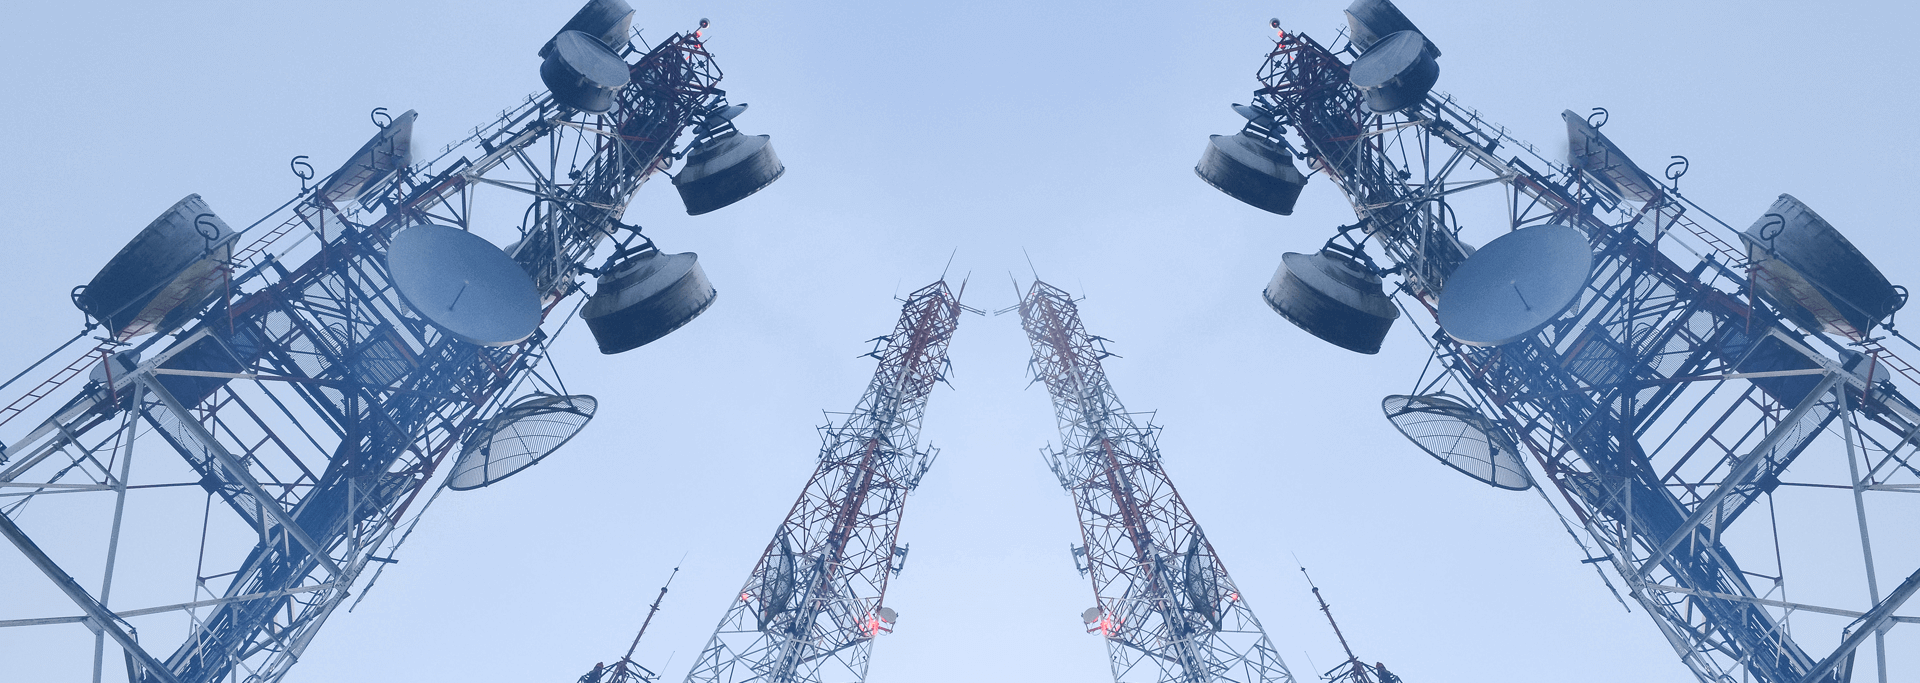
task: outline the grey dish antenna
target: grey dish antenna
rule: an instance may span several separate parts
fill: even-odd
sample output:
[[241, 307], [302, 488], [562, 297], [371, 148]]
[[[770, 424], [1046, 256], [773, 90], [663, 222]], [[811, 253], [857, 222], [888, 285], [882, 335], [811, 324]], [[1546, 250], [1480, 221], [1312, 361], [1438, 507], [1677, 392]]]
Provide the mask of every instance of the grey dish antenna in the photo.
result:
[[1520, 340], [1543, 328], [1578, 301], [1591, 271], [1593, 256], [1584, 233], [1574, 228], [1553, 224], [1525, 227], [1500, 236], [1475, 252], [1449, 276], [1438, 301], [1438, 321], [1445, 332], [1455, 340], [1473, 346], [1496, 346]]
[[597, 408], [597, 401], [592, 396], [535, 394], [513, 404], [494, 416], [463, 441], [461, 454], [454, 464], [446, 484], [449, 489], [463, 491], [488, 486], [536, 464], [566, 443], [590, 421]]
[[536, 331], [542, 319], [538, 293], [523, 268], [490, 242], [463, 230], [434, 224], [422, 224], [403, 230], [393, 237], [387, 256], [388, 267], [396, 289], [414, 312], [448, 335], [465, 342], [485, 346], [505, 346], [525, 340]]
[[1491, 486], [1511, 490], [1527, 490], [1533, 486], [1533, 482], [1513, 442], [1502, 428], [1473, 408], [1446, 394], [1430, 394], [1421, 396], [1395, 395], [1386, 397], [1382, 404], [1384, 413], [1397, 429], [1417, 446], [1449, 467]]

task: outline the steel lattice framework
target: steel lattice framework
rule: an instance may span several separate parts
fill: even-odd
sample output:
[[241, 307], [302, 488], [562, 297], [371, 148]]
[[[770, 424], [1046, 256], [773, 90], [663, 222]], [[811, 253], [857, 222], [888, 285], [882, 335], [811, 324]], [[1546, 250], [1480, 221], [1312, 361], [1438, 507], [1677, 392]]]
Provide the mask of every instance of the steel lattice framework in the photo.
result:
[[1155, 680], [1163, 683], [1256, 682], [1291, 682], [1293, 678], [1161, 465], [1156, 426], [1140, 423], [1122, 406], [1099, 361], [1108, 356], [1101, 338], [1087, 334], [1069, 294], [1037, 280], [1019, 305], [1022, 322], [1033, 349], [1032, 370], [1051, 395], [1062, 441], [1059, 448], [1042, 452], [1064, 489], [1074, 500], [1083, 535], [1083, 553], [1098, 605], [1088, 612], [1088, 625], [1106, 639], [1114, 677], [1117, 682]]
[[[1587, 561], [1605, 565], [1647, 613], [1700, 681], [1848, 681], [1855, 649], [1870, 637], [1880, 642], [1892, 625], [1917, 619], [1893, 614], [1920, 585], [1920, 571], [1883, 592], [1868, 530], [1900, 522], [1894, 495], [1920, 485], [1911, 454], [1920, 412], [1903, 394], [1920, 375], [1867, 334], [1838, 321], [1839, 334], [1798, 328], [1755, 290], [1748, 255], [1730, 244], [1733, 230], [1669, 186], [1619, 192], [1589, 172], [1551, 160], [1441, 92], [1395, 114], [1369, 112], [1347, 77], [1353, 51], [1343, 39], [1331, 50], [1303, 34], [1283, 32], [1260, 70], [1255, 104], [1278, 121], [1249, 123], [1246, 132], [1285, 144], [1294, 133], [1310, 166], [1342, 190], [1361, 220], [1334, 238], [1349, 252], [1374, 247], [1389, 261], [1375, 272], [1400, 277], [1396, 300], [1431, 319], [1446, 276], [1471, 253], [1457, 237], [1468, 197], [1487, 196], [1512, 228], [1555, 222], [1587, 233], [1596, 260], [1583, 295], [1570, 311], [1534, 336], [1496, 347], [1463, 346], [1441, 332], [1425, 336], [1446, 373], [1422, 391], [1454, 389], [1516, 436], [1601, 552]], [[1775, 498], [1856, 518], [1865, 568], [1838, 564], [1779, 535]], [[1789, 601], [1788, 587], [1848, 587], [1837, 605]], [[1794, 636], [1834, 637], [1839, 641], [1830, 653], [1809, 652]], [[1891, 673], [1881, 644], [1879, 680], [1904, 680], [1915, 672]], [[1595, 172], [1610, 175], [1626, 159]]]
[[[676, 143], [702, 113], [724, 103], [720, 74], [698, 33], [675, 34], [654, 48], [622, 50], [632, 77], [607, 115], [585, 114], [558, 104], [546, 93], [530, 97], [430, 159], [382, 180], [325, 178], [242, 232], [230, 259], [212, 274], [225, 284], [177, 335], [155, 334], [137, 345], [111, 338], [76, 356], [57, 351], [20, 375], [46, 364], [61, 368], [41, 383], [7, 397], [0, 424], [12, 423], [0, 461], [0, 532], [81, 608], [81, 616], [2, 621], [0, 626], [82, 623], [95, 631], [94, 680], [100, 680], [103, 640], [111, 637], [125, 650], [129, 680], [144, 681], [280, 680], [347, 596], [371, 588], [368, 566], [390, 563], [416, 503], [458, 440], [539, 376], [535, 370], [596, 248], [623, 226], [618, 221], [638, 187], [674, 159]], [[541, 291], [545, 328], [518, 345], [482, 348], [444, 335], [403, 306], [386, 271], [384, 249], [396, 231], [426, 221], [467, 229], [476, 207], [523, 218], [516, 257]], [[142, 544], [195, 549], [173, 591], [193, 590], [192, 602], [131, 610], [109, 605], [127, 497], [195, 484], [207, 491], [207, 513]], [[58, 512], [89, 503], [113, 508], [104, 564], [79, 562], [42, 548], [49, 537], [73, 538]], [[151, 353], [104, 382], [70, 383], [113, 352]], [[145, 459], [170, 451], [190, 468], [142, 463], [156, 481], [129, 478], [135, 452]], [[382, 183], [353, 200], [341, 189], [364, 181]]]
[[943, 280], [909, 294], [893, 334], [875, 339], [879, 366], [857, 406], [839, 422], [822, 428], [823, 444], [817, 468], [688, 675], [688, 682], [844, 683], [865, 680], [874, 637], [891, 630], [894, 613], [883, 605], [888, 582], [899, 570], [907, 550], [896, 542], [905, 502], [937, 455], [937, 449], [918, 447], [920, 428], [932, 387], [944, 379], [947, 349], [963, 306]]

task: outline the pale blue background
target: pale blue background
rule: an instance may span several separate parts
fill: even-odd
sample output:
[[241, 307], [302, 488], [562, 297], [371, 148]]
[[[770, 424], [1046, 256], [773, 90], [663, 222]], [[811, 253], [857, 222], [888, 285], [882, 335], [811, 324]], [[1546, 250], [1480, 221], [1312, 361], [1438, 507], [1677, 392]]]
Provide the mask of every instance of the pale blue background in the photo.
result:
[[[741, 127], [771, 135], [790, 173], [764, 193], [714, 215], [688, 218], [665, 183], [643, 189], [629, 216], [671, 250], [697, 250], [721, 297], [702, 318], [662, 341], [619, 357], [601, 357], [578, 325], [557, 346], [569, 387], [601, 398], [600, 418], [556, 457], [492, 489], [445, 495], [361, 608], [336, 614], [288, 681], [571, 681], [595, 662], [618, 658], [668, 569], [686, 552], [683, 571], [639, 655], [679, 680], [812, 468], [822, 410], [850, 409], [873, 368], [860, 341], [890, 330], [900, 294], [933, 280], [955, 247], [954, 279], [971, 272], [965, 302], [992, 311], [1015, 302], [1007, 274], [1029, 279], [1023, 247], [1045, 279], [1080, 294], [1089, 330], [1117, 341], [1108, 371], [1131, 409], [1158, 409], [1168, 468], [1296, 675], [1305, 681], [1339, 661], [1338, 647], [1293, 564], [1294, 553], [1314, 572], [1361, 658], [1383, 661], [1410, 681], [1691, 681], [1647, 617], [1615, 603], [1536, 495], [1491, 490], [1440, 466], [1405, 442], [1377, 413], [1380, 396], [1409, 391], [1426, 349], [1403, 322], [1375, 358], [1321, 344], [1272, 313], [1257, 296], [1284, 251], [1310, 251], [1353, 214], [1329, 182], [1316, 178], [1290, 219], [1267, 215], [1214, 192], [1190, 172], [1209, 134], [1232, 132], [1270, 41], [1268, 17], [1330, 41], [1346, 2], [1055, 3], [985, 0], [961, 3], [638, 2], [636, 22], [655, 41], [706, 16], [731, 99], [754, 105]], [[370, 136], [369, 108], [419, 109], [416, 145], [434, 150], [540, 86], [535, 49], [577, 8], [575, 2], [336, 2], [12, 3], [0, 24], [0, 283], [10, 335], [0, 342], [6, 375], [72, 334], [81, 319], [65, 298], [131, 235], [184, 193], [199, 192], [231, 223], [246, 224], [297, 190], [286, 159], [306, 153], [324, 173]], [[1439, 85], [1546, 150], [1559, 146], [1562, 108], [1610, 107], [1608, 135], [1652, 169], [1674, 153], [1694, 160], [1682, 189], [1722, 218], [1744, 226], [1782, 192], [1793, 192], [1841, 228], [1895, 283], [1920, 284], [1910, 206], [1915, 171], [1913, 5], [1636, 1], [1597, 3], [1406, 0], [1400, 5], [1445, 51]], [[1077, 618], [1093, 599], [1067, 556], [1077, 536], [1072, 507], [1036, 453], [1057, 437], [1044, 390], [1025, 387], [1026, 343], [1012, 315], [964, 318], [952, 349], [957, 391], [936, 391], [924, 434], [944, 452], [910, 504], [902, 535], [914, 552], [887, 600], [902, 618], [876, 645], [871, 681], [1111, 681], [1103, 645]], [[0, 630], [0, 681], [85, 681], [92, 634], [72, 626]], [[0, 552], [0, 618], [58, 616], [73, 608], [12, 551]], [[185, 574], [141, 576], [143, 545], [131, 540], [114, 604], [131, 607], [190, 599]], [[97, 557], [104, 516], [74, 517], [74, 543], [46, 540], [59, 555]], [[1920, 563], [1910, 537], [1885, 531], [1882, 582]], [[134, 497], [135, 521], [174, 505], [198, 513], [201, 495]], [[1851, 517], [1791, 526], [1785, 532], [1851, 538]], [[1920, 639], [1903, 627], [1888, 639], [1911, 667]], [[1838, 638], [1823, 627], [1796, 634], [1821, 654]], [[1500, 225], [1469, 225], [1469, 239], [1483, 243]]]

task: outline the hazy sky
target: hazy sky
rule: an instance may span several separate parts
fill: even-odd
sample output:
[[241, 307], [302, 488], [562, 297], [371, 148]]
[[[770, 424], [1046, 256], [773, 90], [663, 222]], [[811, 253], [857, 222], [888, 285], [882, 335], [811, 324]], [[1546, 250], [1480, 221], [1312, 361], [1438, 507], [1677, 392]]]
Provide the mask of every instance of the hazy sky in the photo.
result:
[[[555, 345], [568, 388], [600, 398], [599, 417], [555, 457], [493, 488], [444, 494], [365, 603], [334, 616], [287, 680], [561, 682], [621, 655], [661, 581], [684, 553], [683, 570], [639, 652], [645, 664], [681, 678], [815, 464], [821, 411], [851, 409], [873, 368], [862, 341], [891, 330], [900, 295], [937, 278], [951, 251], [970, 306], [1003, 309], [1032, 273], [1078, 294], [1089, 331], [1116, 341], [1106, 369], [1130, 409], [1157, 410], [1167, 468], [1296, 676], [1308, 680], [1340, 658], [1293, 559], [1311, 569], [1360, 657], [1384, 662], [1409, 681], [1691, 681], [1647, 616], [1616, 603], [1536, 494], [1492, 490], [1441, 466], [1406, 442], [1378, 413], [1381, 396], [1410, 391], [1427, 349], [1403, 320], [1375, 357], [1322, 344], [1272, 313], [1258, 296], [1284, 251], [1311, 251], [1354, 215], [1331, 183], [1316, 177], [1287, 219], [1236, 203], [1192, 175], [1207, 135], [1233, 132], [1271, 38], [1267, 18], [1330, 41], [1347, 2], [1057, 3], [986, 0], [962, 3], [637, 2], [636, 25], [655, 41], [707, 17], [730, 99], [753, 104], [740, 127], [770, 135], [790, 171], [767, 191], [712, 215], [688, 218], [665, 181], [643, 189], [628, 216], [670, 251], [696, 250], [721, 296], [709, 312], [664, 340], [621, 356], [601, 356], [578, 324]], [[66, 295], [171, 202], [196, 191], [236, 227], [283, 203], [300, 187], [286, 160], [304, 153], [325, 173], [372, 134], [368, 109], [419, 110], [414, 144], [434, 150], [540, 87], [536, 49], [577, 7], [575, 0], [334, 2], [34, 3], [11, 7], [0, 27], [0, 201], [8, 336], [0, 341], [6, 376], [73, 334], [81, 320]], [[1607, 135], [1650, 168], [1679, 153], [1693, 160], [1682, 190], [1730, 223], [1744, 225], [1791, 191], [1843, 230], [1894, 283], [1920, 283], [1909, 200], [1915, 175], [1913, 5], [1636, 1], [1601, 3], [1406, 0], [1399, 5], [1444, 49], [1439, 86], [1547, 150], [1564, 137], [1561, 109], [1610, 108]], [[1103, 645], [1078, 619], [1094, 598], [1067, 553], [1078, 538], [1072, 506], [1037, 454], [1058, 438], [1043, 387], [1026, 387], [1027, 344], [1013, 315], [963, 318], [951, 350], [956, 390], [936, 389], [923, 436], [943, 452], [909, 504], [901, 536], [914, 550], [887, 600], [901, 619], [875, 646], [870, 681], [1111, 681]], [[92, 635], [73, 625], [0, 631], [0, 680], [85, 681]], [[67, 615], [73, 607], [11, 549], [0, 551], [0, 619]], [[190, 600], [189, 576], [141, 576], [138, 558], [122, 559], [125, 607]], [[185, 492], [136, 504], [199, 507], [204, 496]], [[1838, 634], [1810, 629], [1795, 635], [1823, 654]], [[1885, 567], [1915, 567], [1915, 550], [1891, 546]], [[1912, 629], [1893, 630], [1894, 651], [1920, 651]], [[1468, 239], [1481, 244], [1504, 226], [1469, 224]], [[73, 522], [75, 536], [104, 537], [91, 517]]]

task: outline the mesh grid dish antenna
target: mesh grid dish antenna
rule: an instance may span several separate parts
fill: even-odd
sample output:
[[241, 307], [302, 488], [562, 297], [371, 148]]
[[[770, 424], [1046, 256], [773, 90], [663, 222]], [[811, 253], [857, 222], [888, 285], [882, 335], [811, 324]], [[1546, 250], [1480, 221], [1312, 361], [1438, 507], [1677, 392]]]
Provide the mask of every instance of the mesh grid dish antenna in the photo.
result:
[[1443, 394], [1418, 395], [1390, 395], [1382, 401], [1383, 412], [1396, 428], [1416, 445], [1446, 465], [1484, 483], [1501, 489], [1526, 490], [1533, 486], [1533, 482], [1513, 442], [1502, 429], [1478, 411], [1450, 396]]
[[493, 417], [464, 441], [460, 458], [456, 461], [446, 487], [459, 491], [481, 488], [502, 480], [539, 462], [568, 441], [590, 421], [597, 407], [597, 400], [591, 396], [535, 394], [512, 405]]

